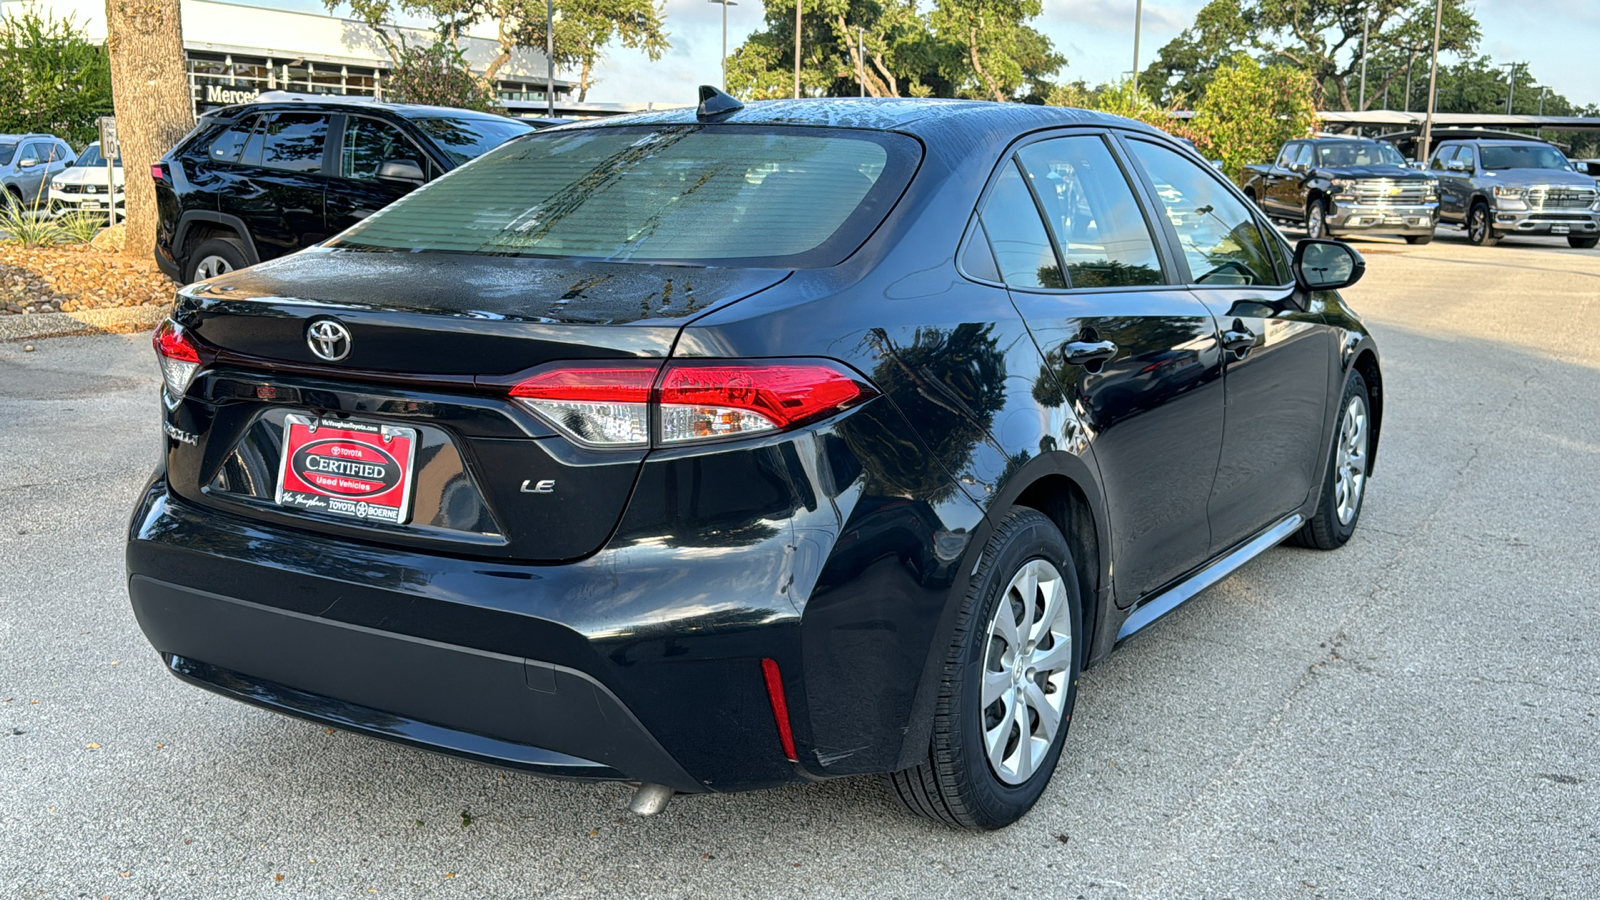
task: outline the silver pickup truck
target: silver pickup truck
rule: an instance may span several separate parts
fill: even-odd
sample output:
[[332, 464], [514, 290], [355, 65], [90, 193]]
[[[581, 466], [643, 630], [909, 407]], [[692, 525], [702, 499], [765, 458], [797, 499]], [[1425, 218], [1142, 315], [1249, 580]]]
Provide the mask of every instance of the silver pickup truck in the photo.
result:
[[1577, 172], [1558, 148], [1538, 140], [1477, 139], [1441, 142], [1431, 158], [1429, 168], [1439, 181], [1441, 223], [1463, 226], [1471, 243], [1490, 246], [1509, 234], [1535, 234], [1565, 236], [1572, 248], [1593, 249], [1600, 241], [1600, 193], [1594, 176]]

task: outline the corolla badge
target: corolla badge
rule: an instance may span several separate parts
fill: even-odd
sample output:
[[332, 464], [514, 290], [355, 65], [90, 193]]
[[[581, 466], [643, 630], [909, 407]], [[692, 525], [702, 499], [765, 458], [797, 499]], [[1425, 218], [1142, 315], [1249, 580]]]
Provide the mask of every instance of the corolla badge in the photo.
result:
[[329, 362], [342, 360], [349, 355], [352, 344], [351, 334], [343, 324], [334, 319], [324, 318], [311, 321], [307, 329], [307, 344], [316, 356]]

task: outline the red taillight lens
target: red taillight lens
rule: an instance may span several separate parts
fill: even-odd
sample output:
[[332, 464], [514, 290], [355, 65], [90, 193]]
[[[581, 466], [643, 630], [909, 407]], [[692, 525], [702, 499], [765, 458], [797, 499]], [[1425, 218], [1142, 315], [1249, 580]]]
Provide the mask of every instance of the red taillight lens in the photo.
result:
[[662, 405], [662, 443], [672, 443], [788, 428], [833, 413], [861, 399], [868, 388], [836, 364], [820, 361], [762, 363], [688, 362], [670, 364], [661, 384], [659, 400]]
[[659, 367], [658, 363], [645, 366], [626, 367], [612, 366], [582, 366], [568, 365], [540, 372], [514, 386], [510, 393], [511, 397], [542, 400], [629, 403], [647, 403]]
[[158, 357], [167, 391], [174, 402], [183, 396], [199, 368], [200, 360], [197, 346], [181, 327], [168, 318], [152, 334], [152, 343]]
[[776, 661], [768, 657], [761, 660], [764, 679], [783, 751], [789, 761], [798, 761], [797, 753], [780, 670]]
[[151, 177], [156, 181], [164, 180], [166, 176], [164, 165], [160, 163], [151, 164]]

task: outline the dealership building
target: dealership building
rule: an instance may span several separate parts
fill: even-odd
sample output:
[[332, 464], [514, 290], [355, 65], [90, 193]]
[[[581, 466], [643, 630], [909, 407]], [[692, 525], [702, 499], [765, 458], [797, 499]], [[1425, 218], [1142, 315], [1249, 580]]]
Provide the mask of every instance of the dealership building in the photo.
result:
[[[218, 106], [247, 102], [268, 90], [383, 97], [384, 79], [393, 64], [377, 32], [362, 22], [321, 13], [284, 10], [207, 0], [181, 0], [182, 32], [190, 90], [197, 114]], [[544, 114], [547, 93], [546, 64], [544, 53], [521, 47], [496, 73], [497, 96], [510, 110], [524, 114]], [[86, 26], [90, 40], [104, 41], [106, 32], [104, 0], [47, 0], [33, 4], [8, 0], [0, 4], [0, 12], [15, 16], [31, 5], [58, 18], [70, 17]], [[557, 115], [599, 114], [624, 111], [625, 104], [570, 103], [573, 84], [558, 73], [552, 87]], [[480, 74], [500, 54], [497, 40], [469, 32], [459, 40], [471, 67]], [[414, 44], [431, 42], [435, 36], [426, 29], [391, 27], [390, 36]]]

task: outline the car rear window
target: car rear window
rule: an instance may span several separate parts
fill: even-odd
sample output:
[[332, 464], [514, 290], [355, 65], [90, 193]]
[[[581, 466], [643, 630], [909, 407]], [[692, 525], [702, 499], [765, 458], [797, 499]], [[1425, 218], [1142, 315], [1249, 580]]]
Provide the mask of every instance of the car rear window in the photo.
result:
[[475, 254], [757, 266], [808, 267], [833, 265], [857, 247], [886, 214], [916, 169], [921, 145], [904, 135], [843, 129], [679, 126], [664, 128], [602, 127], [534, 134], [503, 147], [417, 191], [346, 231], [332, 246], [356, 249], [455, 252]]

